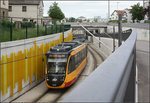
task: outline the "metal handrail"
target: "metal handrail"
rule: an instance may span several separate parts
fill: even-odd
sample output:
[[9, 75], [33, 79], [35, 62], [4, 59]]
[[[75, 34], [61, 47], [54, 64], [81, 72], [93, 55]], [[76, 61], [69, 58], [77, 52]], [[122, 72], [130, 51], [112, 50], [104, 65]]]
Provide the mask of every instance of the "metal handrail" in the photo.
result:
[[99, 65], [95, 71], [91, 73], [88, 77], [65, 98], [60, 102], [120, 102], [127, 101], [134, 102], [135, 98], [135, 87], [134, 89], [135, 83], [135, 68], [136, 62], [135, 64], [136, 56], [135, 48], [136, 42], [136, 37], [137, 35], [134, 29], [132, 29], [132, 32], [128, 39], [113, 53], [100, 65]]

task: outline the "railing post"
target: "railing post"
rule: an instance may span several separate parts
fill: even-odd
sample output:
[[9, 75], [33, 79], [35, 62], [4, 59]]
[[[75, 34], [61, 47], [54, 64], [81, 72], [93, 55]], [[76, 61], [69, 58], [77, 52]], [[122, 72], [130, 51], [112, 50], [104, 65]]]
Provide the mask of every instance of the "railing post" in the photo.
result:
[[45, 35], [47, 35], [47, 25], [45, 23]]
[[57, 23], [55, 27], [56, 27], [55, 30], [56, 28], [56, 33], [57, 33]]
[[113, 53], [115, 50], [115, 46], [116, 48], [115, 43], [115, 26], [113, 26]]
[[39, 25], [37, 23], [37, 38], [39, 35]]
[[13, 29], [12, 25], [13, 27], [12, 23], [12, 19], [11, 17], [11, 21], [10, 30], [10, 41], [12, 41], [12, 27]]
[[27, 36], [28, 34], [28, 25], [26, 23], [26, 39], [29, 37]]
[[[101, 40], [100, 35], [101, 37], [100, 30], [99, 32], [99, 40]], [[101, 47], [101, 43], [99, 41], [99, 49]]]
[[53, 24], [51, 27], [51, 34], [53, 34]]

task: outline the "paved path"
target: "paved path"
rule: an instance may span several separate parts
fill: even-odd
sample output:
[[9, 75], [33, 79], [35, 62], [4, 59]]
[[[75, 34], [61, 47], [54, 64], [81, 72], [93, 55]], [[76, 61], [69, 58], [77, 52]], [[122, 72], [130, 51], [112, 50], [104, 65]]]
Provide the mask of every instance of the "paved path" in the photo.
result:
[[150, 102], [150, 98], [149, 100], [150, 94], [150, 88], [149, 90], [150, 86], [150, 77], [149, 75], [150, 71], [149, 66], [150, 68], [149, 61], [150, 54], [149, 47], [149, 42], [147, 41], [137, 41], [136, 44], [136, 60], [137, 64], [138, 76], [138, 102]]

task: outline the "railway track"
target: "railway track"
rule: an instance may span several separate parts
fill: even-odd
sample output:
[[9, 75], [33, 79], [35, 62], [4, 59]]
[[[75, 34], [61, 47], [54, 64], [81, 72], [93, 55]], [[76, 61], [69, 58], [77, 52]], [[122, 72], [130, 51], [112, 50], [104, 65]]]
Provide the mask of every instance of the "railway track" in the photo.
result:
[[[88, 62], [84, 70], [81, 74], [77, 81], [72, 86], [68, 88], [62, 89], [49, 89], [45, 86], [45, 82], [43, 82], [39, 85], [38, 85], [34, 91], [34, 88], [30, 91], [26, 93], [20, 97], [16, 99], [13, 101], [11, 102], [55, 102], [53, 103], [58, 102], [65, 98], [72, 90], [86, 78], [87, 78], [87, 76], [95, 70], [97, 66], [101, 64], [104, 60], [103, 56], [100, 55], [98, 51], [97, 51], [90, 45], [88, 45]], [[39, 90], [40, 92], [40, 88], [42, 91], [42, 89], [44, 90], [43, 93], [39, 92], [36, 92]]]

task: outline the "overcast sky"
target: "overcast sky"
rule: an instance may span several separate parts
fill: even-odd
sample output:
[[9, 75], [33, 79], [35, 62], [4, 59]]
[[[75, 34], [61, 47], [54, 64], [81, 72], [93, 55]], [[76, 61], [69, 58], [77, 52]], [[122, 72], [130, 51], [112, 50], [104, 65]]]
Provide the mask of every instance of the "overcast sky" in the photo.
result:
[[[58, 5], [64, 13], [65, 15], [65, 17], [74, 17], [76, 18], [80, 16], [85, 16], [87, 18], [93, 18], [95, 16], [101, 16], [103, 18], [107, 18], [108, 12], [108, 1], [57, 1], [57, 0], [55, 1], [59, 4]], [[143, 6], [143, 2], [141, 1], [110, 1], [110, 16], [112, 12], [118, 8], [120, 10], [122, 10], [126, 8], [131, 8], [131, 6], [138, 3], [139, 2], [141, 6]], [[49, 7], [54, 1], [44, 1], [44, 16], [48, 16], [47, 11], [48, 13]]]

